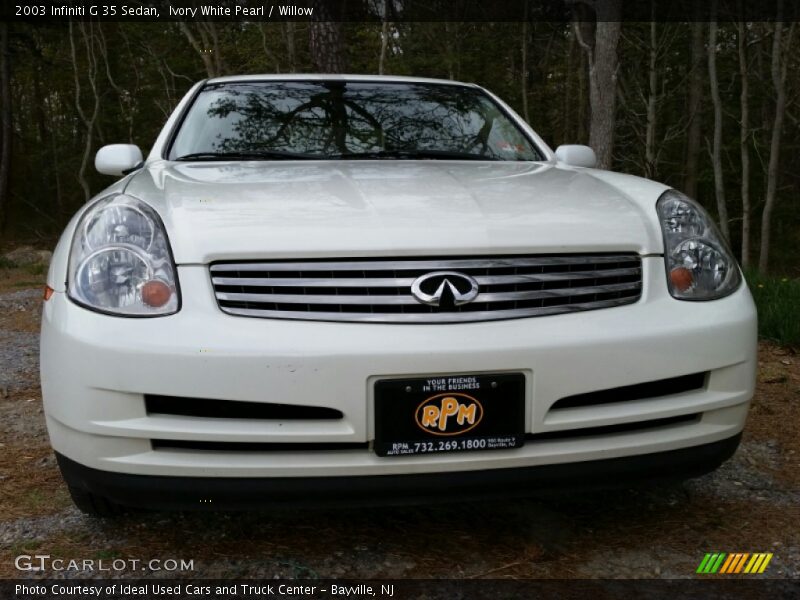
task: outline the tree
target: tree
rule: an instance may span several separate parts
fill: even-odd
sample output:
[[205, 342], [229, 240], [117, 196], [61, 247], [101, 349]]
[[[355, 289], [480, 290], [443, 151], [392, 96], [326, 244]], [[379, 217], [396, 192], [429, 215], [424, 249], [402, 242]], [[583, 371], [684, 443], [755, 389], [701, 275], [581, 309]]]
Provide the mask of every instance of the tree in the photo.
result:
[[192, 28], [183, 21], [179, 21], [178, 26], [192, 47], [199, 55], [206, 69], [208, 77], [217, 77], [224, 74], [226, 69], [222, 54], [218, 30], [215, 21], [198, 21]]
[[381, 22], [381, 29], [380, 36], [381, 42], [378, 66], [378, 74], [382, 76], [385, 72], [385, 67], [387, 52], [389, 45], [389, 41], [391, 24], [389, 20], [389, 12], [390, 8], [389, 4], [390, 0], [384, 0], [382, 7]]
[[9, 38], [8, 23], [0, 21], [0, 229], [5, 224], [5, 210], [8, 204], [10, 171], [12, 118], [10, 79]]
[[718, 26], [716, 20], [717, 1], [713, 0], [711, 5], [712, 19], [709, 25], [708, 60], [709, 81], [714, 115], [714, 125], [712, 155], [712, 163], [714, 175], [716, 201], [721, 232], [726, 240], [730, 240], [728, 211], [725, 195], [724, 180], [722, 160], [722, 136], [723, 132], [722, 109], [722, 102], [720, 96], [716, 62], [717, 50], [717, 38]]
[[86, 202], [90, 199], [91, 195], [90, 187], [86, 178], [86, 171], [91, 152], [96, 123], [100, 107], [100, 99], [97, 86], [98, 66], [94, 46], [93, 23], [77, 22], [83, 40], [86, 54], [86, 66], [84, 70], [86, 74], [91, 92], [91, 107], [88, 111], [83, 108], [82, 101], [82, 90], [79, 73], [80, 72], [73, 33], [72, 21], [69, 20], [69, 34], [74, 80], [75, 107], [86, 129], [86, 134], [81, 163], [78, 173], [78, 178], [80, 185], [83, 190]]
[[593, 33], [585, 21], [575, 23], [576, 36], [587, 57], [589, 69], [589, 93], [591, 112], [589, 143], [596, 153], [598, 168], [611, 169], [616, 117], [617, 71], [618, 65], [617, 48], [621, 30], [621, 0], [580, 0], [594, 10], [596, 17]]
[[782, 40], [784, 25], [781, 20], [782, 15], [783, 1], [778, 0], [778, 15], [775, 21], [773, 39], [771, 63], [771, 76], [776, 96], [775, 103], [775, 111], [771, 134], [770, 155], [767, 172], [767, 180], [764, 206], [762, 215], [761, 232], [761, 243], [759, 259], [759, 271], [764, 272], [768, 270], [770, 248], [771, 222], [776, 199], [779, 163], [781, 144], [781, 138], [786, 108], [786, 82], [788, 58], [796, 23], [792, 23], [789, 29], [785, 46], [787, 55], [786, 59], [782, 61], [783, 47]]
[[750, 239], [750, 167], [749, 146], [750, 142], [749, 117], [749, 84], [748, 61], [746, 48], [747, 44], [747, 24], [739, 21], [737, 34], [739, 66], [741, 83], [740, 94], [740, 107], [741, 113], [740, 136], [741, 176], [742, 224], [741, 233], [742, 237], [741, 246], [741, 264], [743, 268], [749, 268], [750, 249], [749, 245]]
[[322, 73], [345, 73], [347, 64], [341, 22], [333, 21], [329, 3], [324, 0], [314, 0], [313, 5], [315, 19], [310, 23], [309, 32], [309, 46], [314, 71]]
[[527, 122], [530, 122], [528, 95], [528, 2], [525, 3], [521, 35], [521, 76], [520, 80], [522, 105], [523, 111], [522, 115]]
[[696, 21], [692, 23], [691, 42], [691, 65], [689, 77], [688, 98], [688, 106], [689, 122], [686, 139], [686, 160], [684, 182], [684, 192], [691, 197], [696, 197], [697, 191], [698, 168], [702, 137], [702, 117], [703, 79], [705, 51], [703, 35], [703, 22], [699, 20], [699, 15], [695, 14]]
[[645, 176], [654, 178], [656, 171], [656, 152], [655, 143], [658, 94], [658, 82], [657, 59], [658, 52], [657, 25], [656, 21], [650, 21], [650, 36], [648, 68], [648, 86], [646, 120], [645, 159]]

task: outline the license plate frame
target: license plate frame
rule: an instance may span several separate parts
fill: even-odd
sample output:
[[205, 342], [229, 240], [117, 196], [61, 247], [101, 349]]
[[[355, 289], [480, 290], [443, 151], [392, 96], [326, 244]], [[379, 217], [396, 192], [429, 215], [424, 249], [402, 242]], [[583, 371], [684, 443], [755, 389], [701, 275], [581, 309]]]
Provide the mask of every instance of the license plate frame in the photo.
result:
[[525, 441], [525, 374], [520, 372], [455, 375], [450, 374], [412, 378], [380, 379], [374, 383], [375, 414], [375, 434], [373, 449], [378, 456], [385, 457], [426, 455], [442, 453], [513, 449], [523, 446]]

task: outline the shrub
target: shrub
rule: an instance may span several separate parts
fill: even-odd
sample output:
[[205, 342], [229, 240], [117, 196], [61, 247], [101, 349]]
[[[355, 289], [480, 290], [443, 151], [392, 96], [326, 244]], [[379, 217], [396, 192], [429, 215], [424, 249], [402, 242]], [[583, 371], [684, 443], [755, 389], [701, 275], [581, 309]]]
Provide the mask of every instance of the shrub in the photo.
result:
[[759, 333], [761, 337], [786, 345], [800, 347], [800, 300], [800, 280], [787, 277], [777, 277], [761, 275], [752, 271], [746, 275], [747, 280], [758, 309]]

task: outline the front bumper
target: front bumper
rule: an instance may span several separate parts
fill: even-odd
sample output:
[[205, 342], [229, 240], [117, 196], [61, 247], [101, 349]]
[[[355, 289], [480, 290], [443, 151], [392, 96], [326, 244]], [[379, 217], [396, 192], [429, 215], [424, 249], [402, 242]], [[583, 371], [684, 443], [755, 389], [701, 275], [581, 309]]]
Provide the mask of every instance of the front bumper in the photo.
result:
[[635, 482], [680, 480], [712, 471], [734, 453], [740, 441], [740, 434], [730, 438], [700, 446], [649, 454], [574, 463], [432, 474], [421, 474], [333, 477], [230, 478], [145, 476], [94, 470], [57, 454], [59, 466], [72, 485], [125, 506], [162, 510], [201, 509], [245, 509], [289, 505], [294, 508], [340, 505], [402, 505], [441, 500], [460, 501], [531, 495], [544, 491], [565, 490], [589, 490], [616, 487]]
[[[667, 295], [662, 257], [643, 258], [643, 298], [634, 305], [581, 313], [495, 322], [443, 325], [350, 324], [242, 318], [224, 314], [217, 308], [206, 266], [179, 266], [184, 308], [174, 316], [149, 319], [109, 317], [76, 306], [58, 292], [45, 304], [42, 331], [42, 384], [49, 435], [56, 452], [79, 465], [102, 472], [184, 478], [333, 478], [518, 469], [661, 453], [711, 444], [737, 436], [742, 430], [753, 391], [756, 359], [756, 320], [753, 302], [745, 286], [727, 298], [711, 302], [680, 302]], [[564, 433], [536, 440], [514, 450], [381, 458], [369, 449], [335, 449], [336, 444], [370, 443], [374, 436], [373, 387], [380, 378], [518, 371], [526, 375], [526, 433]], [[345, 415], [339, 420], [277, 421], [209, 418], [147, 414], [144, 394], [332, 407]], [[551, 411], [551, 406], [563, 397], [707, 371], [703, 389], [662, 397]], [[312, 443], [334, 445], [327, 450], [236, 451], [154, 447], [152, 441]], [[697, 415], [696, 420], [586, 435], [572, 435], [590, 428], [658, 422], [683, 415]]]

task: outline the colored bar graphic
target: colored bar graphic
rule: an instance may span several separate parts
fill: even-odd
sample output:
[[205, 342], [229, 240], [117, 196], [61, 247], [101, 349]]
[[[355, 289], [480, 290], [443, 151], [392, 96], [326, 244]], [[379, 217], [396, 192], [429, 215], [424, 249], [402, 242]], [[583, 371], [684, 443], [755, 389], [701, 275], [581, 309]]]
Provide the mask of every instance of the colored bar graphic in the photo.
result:
[[745, 568], [744, 573], [748, 574], [752, 572], [758, 572], [753, 569], [757, 569], [763, 559], [763, 554], [757, 553], [753, 554], [750, 560]]
[[738, 561], [735, 566], [735, 570], [732, 569], [732, 572], [739, 573], [741, 572], [744, 566], [745, 562], [750, 555], [749, 553], [743, 553]]
[[720, 573], [728, 573], [731, 566], [735, 561], [737, 554], [729, 554], [727, 560], [723, 564], [720, 570]]
[[704, 558], [696, 572], [706, 574], [716, 574], [726, 557], [726, 553], [708, 553]]
[[763, 573], [767, 567], [773, 556], [773, 553], [767, 553], [764, 559], [759, 568], [758, 573]]
[[773, 556], [773, 553], [706, 553], [695, 573], [704, 574], [757, 574], [764, 573]]
[[696, 571], [696, 573], [705, 573], [706, 571], [705, 572], [706, 567], [709, 562], [712, 555], [710, 553], [706, 553], [703, 559], [698, 567]]
[[712, 567], [711, 568], [710, 573], [714, 574], [718, 571], [722, 563], [724, 558], [726, 557], [726, 553], [720, 553], [719, 556]]

